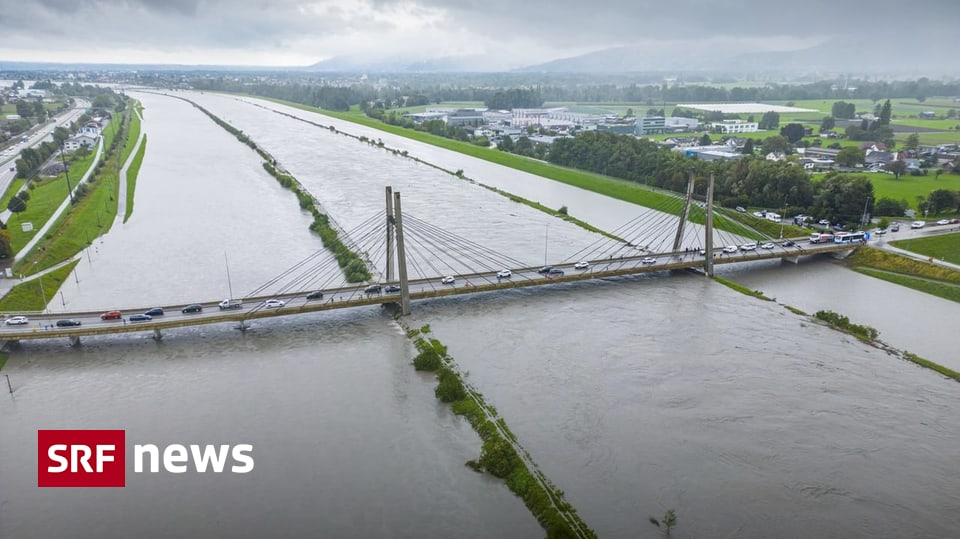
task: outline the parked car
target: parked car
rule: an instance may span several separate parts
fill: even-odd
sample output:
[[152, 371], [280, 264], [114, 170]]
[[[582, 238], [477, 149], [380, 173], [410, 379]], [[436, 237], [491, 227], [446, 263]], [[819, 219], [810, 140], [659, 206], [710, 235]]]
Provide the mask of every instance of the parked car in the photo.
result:
[[284, 306], [285, 302], [281, 300], [277, 299], [270, 299], [265, 302], [265, 308], [280, 308]]
[[155, 307], [146, 311], [144, 314], [146, 314], [150, 316], [159, 316], [164, 315], [164, 311], [163, 308], [159, 307]]
[[100, 315], [101, 320], [114, 320], [122, 318], [122, 312], [115, 310], [105, 312]]
[[740, 206], [736, 206], [736, 211], [742, 213], [746, 213], [746, 209], [744, 207]]
[[651, 257], [646, 257], [641, 260], [642, 265], [643, 264], [654, 264], [656, 263], [656, 259]]
[[557, 277], [562, 276], [564, 275], [564, 271], [560, 269], [556, 268], [553, 268], [546, 273], [547, 277]]
[[306, 295], [306, 300], [311, 300], [322, 299], [324, 296], [323, 292], [318, 290], [310, 293]]
[[452, 276], [447, 276], [443, 278], [442, 277], [441, 283], [444, 284], [454, 284], [456, 279]]
[[512, 274], [511, 270], [507, 269], [503, 269], [498, 272], [497, 275], [498, 278], [511, 278]]
[[28, 317], [24, 316], [13, 316], [15, 317], [8, 318], [5, 322], [6, 325], [25, 325], [29, 323]]
[[900, 224], [898, 223], [893, 223], [890, 228], [891, 231], [894, 232], [898, 232], [900, 229]]
[[384, 287], [383, 291], [386, 293], [397, 293], [401, 291], [401, 289], [399, 285], [389, 285], [385, 287]]
[[382, 285], [377, 284], [367, 286], [364, 290], [364, 294], [370, 295], [375, 294], [380, 294], [382, 291]]
[[202, 312], [202, 306], [198, 304], [190, 304], [181, 309], [181, 312], [185, 314], [190, 313], [197, 313]]
[[80, 326], [82, 321], [71, 319], [61, 319], [56, 322], [56, 327], [67, 327]]
[[762, 243], [761, 248], [766, 249], [773, 249], [775, 246], [775, 244], [771, 242], [767, 242], [763, 244]]
[[574, 269], [580, 270], [584, 270], [589, 268], [590, 267], [588, 262], [586, 261], [579, 261], [574, 265]]
[[541, 268], [538, 271], [539, 274], [545, 274], [549, 273], [549, 271], [553, 269], [553, 266], [545, 266]]
[[220, 310], [233, 309], [240, 309], [242, 306], [242, 300], [236, 299], [226, 299], [222, 301], [218, 305]]
[[129, 321], [132, 322], [148, 321], [152, 320], [152, 316], [145, 314], [134, 314], [129, 317]]

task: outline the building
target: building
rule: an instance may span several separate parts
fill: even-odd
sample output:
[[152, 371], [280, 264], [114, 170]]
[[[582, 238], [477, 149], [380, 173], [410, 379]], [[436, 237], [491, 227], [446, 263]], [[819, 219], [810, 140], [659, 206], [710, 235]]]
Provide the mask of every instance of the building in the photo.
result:
[[64, 151], [73, 151], [77, 150], [81, 147], [85, 147], [89, 148], [93, 146], [97, 143], [99, 137], [86, 134], [79, 134], [67, 139], [64, 143]]
[[728, 145], [712, 145], [710, 146], [697, 146], [673, 149], [676, 151], [682, 151], [686, 157], [695, 157], [704, 161], [727, 160], [734, 160], [742, 158], [743, 154], [732, 151]]
[[638, 126], [638, 122], [636, 118], [628, 119], [614, 119], [610, 118], [601, 123], [597, 124], [597, 131], [610, 132], [619, 134], [634, 135], [637, 133]]
[[699, 120], [694, 118], [678, 117], [669, 117], [664, 119], [664, 126], [666, 131], [671, 132], [679, 132], [694, 131], [698, 129], [700, 124]]
[[723, 134], [759, 132], [759, 123], [735, 119], [728, 119], [721, 122], [715, 122], [712, 124], [714, 128]]
[[477, 127], [484, 124], [484, 117], [483, 110], [473, 109], [457, 109], [457, 110], [447, 113], [446, 122], [449, 126], [458, 127]]
[[663, 134], [665, 131], [665, 118], [657, 116], [644, 116], [636, 120], [636, 127], [635, 134], [641, 136], [651, 134]]

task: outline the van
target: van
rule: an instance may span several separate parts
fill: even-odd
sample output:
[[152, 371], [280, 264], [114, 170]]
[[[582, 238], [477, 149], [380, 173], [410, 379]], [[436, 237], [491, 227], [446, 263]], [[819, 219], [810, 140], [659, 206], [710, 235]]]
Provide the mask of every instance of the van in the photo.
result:
[[222, 301], [218, 305], [220, 310], [233, 309], [240, 309], [242, 306], [242, 300], [236, 299], [226, 299]]

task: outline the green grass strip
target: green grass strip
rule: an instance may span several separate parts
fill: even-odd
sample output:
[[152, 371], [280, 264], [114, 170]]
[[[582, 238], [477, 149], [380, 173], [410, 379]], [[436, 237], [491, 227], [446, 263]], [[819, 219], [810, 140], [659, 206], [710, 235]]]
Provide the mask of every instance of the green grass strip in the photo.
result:
[[9, 356], [7, 353], [4, 353], [0, 352], [0, 370], [2, 370]]
[[950, 233], [948, 234], [939, 234], [934, 236], [889, 242], [893, 246], [940, 260], [946, 261], [955, 264], [960, 264], [960, 234], [956, 233]]
[[127, 184], [126, 195], [126, 205], [125, 210], [124, 223], [131, 217], [134, 207], [134, 194], [139, 171], [145, 154], [148, 137], [144, 136], [141, 145], [130, 166], [127, 170], [126, 179]]
[[922, 292], [955, 302], [960, 302], [960, 285], [952, 284], [895, 273], [881, 270], [877, 270], [869, 268], [860, 267], [853, 269], [860, 273]]
[[916, 364], [935, 371], [947, 377], [960, 382], [960, 373], [931, 361], [927, 360], [909, 352], [904, 351], [903, 354], [903, 358]]
[[75, 260], [40, 277], [15, 285], [7, 295], [0, 299], [0, 313], [15, 314], [22, 312], [31, 312], [42, 311], [45, 307], [43, 301], [44, 297], [48, 302], [52, 302], [62, 283], [67, 279], [79, 260]]
[[956, 284], [960, 284], [960, 271], [907, 257], [902, 255], [867, 246], [861, 246], [845, 259], [844, 263], [853, 268], [865, 267], [940, 281]]
[[713, 279], [718, 282], [732, 289], [749, 296], [768, 301], [773, 301], [773, 299], [766, 296], [759, 290], [751, 290], [744, 286], [729, 280], [714, 275]]

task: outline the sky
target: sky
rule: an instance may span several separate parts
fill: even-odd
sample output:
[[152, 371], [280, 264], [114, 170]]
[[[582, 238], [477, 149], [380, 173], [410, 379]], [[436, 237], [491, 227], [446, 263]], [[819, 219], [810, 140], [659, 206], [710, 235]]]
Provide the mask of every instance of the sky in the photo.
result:
[[307, 66], [329, 58], [346, 57], [374, 60], [400, 59], [411, 62], [434, 58], [465, 57], [484, 69], [509, 69], [621, 46], [639, 46], [654, 53], [720, 51], [727, 53], [801, 49], [823, 43], [839, 36], [862, 38], [864, 54], [881, 54], [889, 47], [905, 47], [918, 32], [955, 52], [960, 41], [956, 25], [960, 17], [960, 0], [868, 0], [669, 0], [312, 0], [0, 0], [0, 61], [275, 66]]

